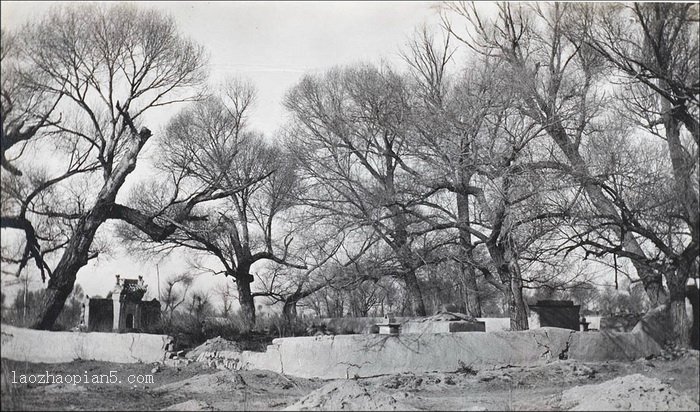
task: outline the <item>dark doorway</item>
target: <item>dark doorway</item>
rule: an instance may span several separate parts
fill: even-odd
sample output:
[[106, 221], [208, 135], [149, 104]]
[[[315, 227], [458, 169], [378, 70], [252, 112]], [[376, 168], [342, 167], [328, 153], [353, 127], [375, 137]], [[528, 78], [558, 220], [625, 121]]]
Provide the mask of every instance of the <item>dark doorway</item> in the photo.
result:
[[126, 329], [133, 329], [133, 321], [134, 319], [133, 314], [128, 314], [126, 318]]

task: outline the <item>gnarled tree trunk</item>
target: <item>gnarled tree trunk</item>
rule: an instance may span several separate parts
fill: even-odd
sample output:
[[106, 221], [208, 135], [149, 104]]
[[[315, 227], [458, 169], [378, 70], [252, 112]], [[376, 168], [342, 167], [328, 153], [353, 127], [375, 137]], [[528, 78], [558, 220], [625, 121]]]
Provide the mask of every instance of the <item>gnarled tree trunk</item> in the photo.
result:
[[687, 289], [686, 285], [690, 270], [690, 266], [681, 265], [674, 271], [666, 274], [667, 284], [669, 291], [670, 298], [669, 303], [669, 314], [671, 322], [671, 332], [672, 345], [680, 347], [687, 348], [691, 347], [691, 325], [686, 308], [686, 299]]
[[519, 264], [515, 261], [511, 260], [508, 265], [510, 274], [510, 281], [508, 287], [508, 298], [510, 321], [510, 330], [513, 331], [529, 330], [529, 326], [525, 302], [523, 298], [523, 284]]
[[411, 307], [411, 313], [415, 316], [425, 316], [427, 314], [422, 294], [417, 277], [414, 270], [410, 270], [402, 276], [402, 278], [405, 284]]
[[97, 230], [104, 220], [95, 210], [86, 217], [81, 219], [71, 240], [59, 263], [53, 272], [44, 296], [43, 307], [35, 324], [36, 329], [50, 330], [61, 312], [68, 297], [73, 289], [78, 271], [88, 263], [89, 250]]
[[256, 310], [253, 296], [251, 290], [251, 277], [247, 270], [239, 273], [235, 276], [240, 306], [240, 311], [244, 325], [247, 331], [253, 330], [256, 322]]
[[297, 299], [288, 299], [284, 301], [283, 306], [282, 314], [284, 319], [287, 324], [291, 324], [296, 320], [297, 316]]
[[52, 275], [46, 291], [43, 307], [35, 324], [38, 329], [50, 329], [53, 325], [63, 308], [67, 298], [73, 290], [78, 271], [87, 264], [91, 245], [98, 229], [107, 219], [111, 208], [115, 201], [116, 197], [126, 178], [135, 168], [138, 155], [146, 142], [151, 136], [151, 132], [146, 127], [137, 133], [132, 124], [132, 139], [129, 140], [127, 149], [118, 164], [107, 177], [94, 205], [88, 214], [80, 219], [75, 229], [66, 249]]

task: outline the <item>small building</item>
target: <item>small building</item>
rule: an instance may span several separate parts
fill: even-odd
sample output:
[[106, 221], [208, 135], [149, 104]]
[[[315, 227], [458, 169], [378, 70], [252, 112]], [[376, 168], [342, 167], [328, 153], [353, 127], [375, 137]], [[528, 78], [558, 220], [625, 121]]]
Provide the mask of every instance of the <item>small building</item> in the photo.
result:
[[107, 298], [90, 298], [87, 294], [83, 304], [80, 329], [87, 331], [116, 332], [141, 331], [157, 323], [160, 319], [161, 308], [158, 299], [147, 301], [142, 300], [147, 288], [141, 275], [136, 279], [122, 279], [120, 275], [116, 275], [116, 284]]

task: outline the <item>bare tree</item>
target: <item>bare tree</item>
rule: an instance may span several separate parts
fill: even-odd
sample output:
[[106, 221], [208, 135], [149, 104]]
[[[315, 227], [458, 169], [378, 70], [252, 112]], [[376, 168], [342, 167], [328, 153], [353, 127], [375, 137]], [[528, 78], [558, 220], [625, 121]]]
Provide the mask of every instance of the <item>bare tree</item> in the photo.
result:
[[338, 272], [328, 268], [338, 261], [337, 255], [343, 244], [345, 237], [335, 238], [334, 234], [323, 236], [318, 228], [311, 227], [306, 230], [300, 230], [297, 234], [302, 236], [304, 245], [295, 254], [304, 258], [305, 269], [294, 268], [287, 265], [277, 264], [273, 266], [260, 277], [262, 289], [252, 294], [256, 297], [265, 297], [274, 303], [280, 302], [283, 304], [282, 313], [284, 320], [288, 323], [293, 323], [297, 317], [297, 307], [300, 302], [315, 293], [331, 285], [348, 285], [347, 279], [338, 276]]
[[[606, 183], [604, 187], [621, 211], [621, 221], [613, 221], [624, 231], [630, 232], [649, 242], [649, 254], [629, 256], [634, 261], [645, 262], [665, 277], [669, 293], [675, 343], [688, 346], [690, 327], [685, 309], [686, 284], [689, 277], [697, 276], [700, 263], [700, 203], [698, 194], [700, 130], [700, 82], [700, 47], [696, 4], [635, 4], [628, 5], [609, 5], [605, 7], [581, 7], [576, 10], [586, 24], [578, 24], [574, 32], [585, 44], [597, 52], [615, 69], [613, 73], [622, 81], [617, 96], [621, 104], [618, 112], [629, 118], [637, 127], [629, 132], [647, 131], [646, 141], [637, 147], [638, 156], [621, 156], [617, 162], [617, 169], [633, 171], [633, 179], [626, 178], [626, 173], [615, 173], [616, 179]], [[650, 153], [646, 150], [652, 137], [660, 137], [661, 148]], [[594, 247], [604, 253], [615, 253], [614, 247], [603, 242]], [[643, 199], [629, 193], [646, 192]]]
[[233, 302], [235, 298], [234, 290], [228, 281], [223, 284], [220, 284], [215, 290], [215, 295], [219, 297], [221, 301], [222, 305], [221, 312], [221, 316], [225, 317], [229, 317], [232, 312]]
[[15, 34], [2, 29], [2, 35], [0, 43], [0, 65], [2, 84], [0, 96], [0, 104], [2, 124], [2, 134], [0, 138], [0, 165], [7, 173], [3, 173], [2, 186], [2, 215], [0, 228], [24, 231], [24, 240], [18, 242], [24, 244], [22, 251], [8, 253], [7, 248], [3, 245], [2, 261], [6, 264], [16, 265], [16, 274], [20, 273], [30, 261], [34, 261], [43, 278], [51, 271], [43, 256], [52, 251], [42, 250], [37, 233], [38, 222], [30, 220], [31, 212], [26, 205], [44, 189], [82, 169], [77, 163], [69, 167], [69, 172], [59, 177], [48, 179], [37, 172], [27, 178], [14, 164], [25, 152], [32, 141], [41, 137], [43, 130], [60, 120], [50, 119], [63, 93], [52, 94], [35, 84], [40, 74], [22, 62], [20, 41]]
[[[535, 139], [541, 139], [542, 128], [524, 118], [514, 108], [514, 96], [507, 85], [508, 74], [501, 65], [489, 58], [473, 58], [463, 77], [449, 76], [446, 70], [451, 55], [447, 41], [438, 49], [429, 35], [424, 32], [419, 43], [413, 43], [410, 61], [420, 98], [414, 123], [416, 131], [414, 141], [416, 155], [424, 164], [413, 170], [414, 178], [433, 190], [430, 195], [445, 191], [455, 195], [456, 207], [437, 198], [426, 197], [417, 203], [432, 210], [423, 216], [433, 230], [457, 230], [459, 253], [454, 257], [463, 269], [469, 268], [467, 290], [476, 291], [476, 271], [484, 275], [484, 279], [504, 293], [509, 306], [512, 330], [527, 329], [527, 313], [523, 297], [524, 277], [521, 267], [525, 255], [535, 255], [538, 247], [534, 241], [546, 232], [540, 219], [553, 216], [547, 213], [538, 218], [539, 208], [534, 208], [535, 202], [556, 188], [544, 176], [545, 170], [560, 167], [543, 157]], [[475, 259], [474, 248], [483, 244], [487, 248], [489, 259]], [[472, 303], [471, 316], [480, 316]], [[540, 230], [534, 230], [534, 225], [540, 226]]]
[[187, 272], [170, 276], [164, 281], [163, 288], [163, 292], [160, 299], [163, 306], [161, 310], [165, 318], [168, 325], [172, 322], [173, 312], [187, 300], [188, 293], [193, 281], [193, 276]]
[[307, 76], [289, 92], [284, 103], [294, 116], [291, 149], [298, 161], [308, 188], [302, 200], [324, 217], [338, 221], [345, 230], [364, 232], [366, 242], [360, 239], [359, 243], [387, 249], [384, 273], [401, 280], [407, 289], [414, 315], [425, 315], [426, 311], [416, 270], [429, 262], [433, 247], [422, 243], [427, 237], [420, 220], [404, 210], [415, 190], [420, 190], [405, 170], [410, 119], [410, 91], [404, 78], [390, 69], [379, 69], [368, 65], [349, 68], [332, 70], [322, 76]]
[[[290, 252], [294, 228], [285, 226], [279, 216], [293, 205], [296, 180], [294, 165], [283, 151], [270, 144], [260, 135], [248, 129], [246, 119], [255, 94], [251, 84], [231, 79], [221, 88], [220, 93], [195, 104], [179, 113], [167, 126], [160, 167], [165, 174], [169, 170], [185, 170], [191, 185], [220, 188], [228, 194], [210, 207], [196, 210], [200, 219], [179, 223], [175, 231], [165, 239], [155, 239], [137, 232], [125, 236], [139, 242], [149, 244], [153, 252], [166, 252], [180, 247], [215, 258], [219, 268], [209, 270], [215, 274], [224, 274], [235, 282], [245, 324], [252, 329], [255, 325], [255, 304], [251, 284], [254, 280], [250, 267], [259, 262], [270, 261], [295, 268], [304, 268], [303, 262], [294, 259]], [[159, 210], [168, 202], [167, 189], [135, 190], [133, 201], [149, 210]], [[156, 192], [164, 196], [152, 196]]]
[[62, 93], [52, 94], [36, 83], [41, 75], [22, 62], [20, 41], [15, 34], [2, 29], [0, 43], [0, 65], [2, 73], [2, 83], [0, 97], [0, 104], [2, 120], [2, 132], [0, 148], [0, 166], [6, 171], [12, 174], [21, 176], [22, 172], [14, 166], [7, 156], [7, 150], [17, 145], [26, 145], [29, 140], [39, 136], [41, 130], [59, 121], [49, 120], [62, 96]]
[[[409, 42], [409, 51], [404, 54], [404, 58], [410, 66], [416, 86], [416, 92], [421, 98], [423, 105], [414, 122], [419, 146], [427, 145], [427, 151], [434, 155], [442, 156], [442, 160], [448, 160], [447, 176], [454, 177], [453, 187], [458, 189], [454, 191], [457, 207], [457, 218], [460, 224], [459, 231], [459, 253], [456, 259], [460, 266], [461, 275], [465, 283], [465, 296], [467, 313], [473, 317], [482, 316], [477, 279], [477, 273], [473, 265], [467, 263], [472, 261], [473, 246], [471, 233], [467, 228], [469, 224], [470, 206], [469, 197], [465, 188], [469, 187], [474, 170], [468, 165], [474, 135], [478, 132], [486, 110], [490, 104], [486, 88], [469, 97], [475, 97], [470, 102], [470, 110], [457, 112], [455, 105], [448, 102], [452, 97], [452, 85], [448, 77], [448, 66], [454, 53], [450, 45], [449, 33], [441, 45], [437, 45], [433, 35], [425, 27]], [[447, 136], [456, 136], [451, 142]], [[426, 151], [419, 147], [417, 151]]]
[[189, 298], [186, 309], [188, 313], [200, 322], [204, 321], [205, 317], [208, 316], [212, 313], [212, 306], [210, 302], [210, 293], [206, 291], [202, 290], [198, 290], [190, 293]]
[[[558, 3], [530, 8], [524, 5], [500, 4], [495, 21], [487, 20], [477, 11], [475, 6], [464, 3], [449, 3], [449, 9], [466, 20], [467, 28], [463, 31], [456, 27], [446, 15], [444, 20], [447, 30], [477, 52], [497, 58], [511, 69], [511, 86], [520, 96], [521, 113], [540, 124], [558, 148], [558, 152], [552, 152], [551, 162], [561, 164], [561, 170], [570, 169], [571, 175], [577, 178], [592, 207], [602, 215], [614, 216], [618, 222], [623, 220], [613, 200], [605, 193], [583, 153], [587, 137], [596, 132], [596, 120], [601, 118], [605, 100], [604, 95], [598, 86], [604, 81], [604, 65], [600, 56], [565, 30], [568, 13], [572, 5]], [[669, 297], [663, 286], [661, 273], [646, 264], [648, 256], [632, 232], [620, 230], [619, 226], [610, 228], [622, 245], [618, 254], [630, 258], [652, 301], [656, 304], [663, 303]]]
[[[152, 135], [151, 130], [136, 126], [150, 109], [189, 100], [198, 95], [192, 91], [204, 81], [204, 54], [202, 49], [178, 33], [172, 19], [163, 17], [154, 11], [143, 11], [128, 5], [55, 7], [45, 18], [24, 27], [18, 35], [21, 40], [21, 58], [35, 73], [33, 87], [55, 97], [63, 96], [57, 109], [69, 114], [59, 123], [53, 124], [45, 131], [68, 155], [59, 159], [67, 173], [48, 179], [34, 191], [34, 198], [24, 199], [24, 207], [33, 207], [33, 201], [49, 187], [65, 194], [56, 208], [32, 212], [57, 220], [63, 220], [70, 229], [60, 259], [50, 274], [45, 307], [35, 325], [40, 328], [51, 328], [73, 286], [77, 272], [94, 253], [94, 241], [98, 230], [107, 219], [125, 220], [143, 229], [155, 238], [162, 238], [174, 230], [174, 222], [187, 220], [195, 204], [221, 196], [218, 187], [200, 187], [197, 193], [189, 192], [185, 198], [173, 199], [168, 210], [170, 223], [116, 203], [116, 198], [126, 179], [134, 169], [139, 154]], [[72, 188], [73, 179], [80, 179], [86, 185], [78, 194]], [[74, 211], [71, 203], [78, 198]]]

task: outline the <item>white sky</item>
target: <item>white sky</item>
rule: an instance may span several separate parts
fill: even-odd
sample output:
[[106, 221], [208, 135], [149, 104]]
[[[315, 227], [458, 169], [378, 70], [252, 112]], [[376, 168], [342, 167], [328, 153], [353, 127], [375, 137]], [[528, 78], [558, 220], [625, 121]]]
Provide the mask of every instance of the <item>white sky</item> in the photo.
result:
[[[439, 17], [435, 8], [439, 2], [367, 2], [300, 2], [290, 1], [192, 2], [145, 1], [137, 3], [142, 7], [154, 8], [172, 15], [182, 32], [207, 48], [210, 54], [212, 77], [216, 79], [231, 75], [251, 79], [258, 89], [258, 99], [252, 119], [254, 126], [267, 134], [272, 134], [285, 118], [280, 102], [284, 94], [304, 73], [325, 70], [331, 67], [359, 62], [379, 62], [383, 59], [394, 64], [402, 62], [398, 51], [421, 24], [439, 24]], [[56, 2], [6, 1], [2, 0], [2, 27], [9, 29], [16, 28], [44, 12]]]
[[[440, 23], [436, 9], [438, 2], [258, 2], [251, 2], [138, 2], [141, 7], [153, 7], [172, 15], [182, 32], [206, 47], [209, 51], [212, 75], [215, 79], [233, 75], [250, 79], [258, 89], [258, 99], [251, 117], [251, 125], [271, 136], [284, 121], [284, 111], [280, 103], [286, 91], [297, 82], [305, 72], [323, 71], [334, 66], [365, 62], [401, 64], [399, 51], [417, 28], [424, 24], [435, 26]], [[76, 280], [91, 295], [106, 294], [114, 283], [114, 274], [119, 273], [128, 277], [144, 276], [154, 296], [157, 288], [155, 262], [137, 262], [117, 249], [114, 258], [98, 260], [81, 269]], [[2, 28], [13, 30], [43, 14], [47, 9], [58, 2], [4, 1], [0, 2]], [[161, 280], [169, 274], [186, 270], [185, 263], [179, 259], [165, 258], [160, 264]], [[200, 287], [206, 287], [213, 279], [200, 279]], [[39, 276], [33, 276], [33, 287], [40, 286]], [[157, 131], [160, 125], [148, 125]], [[5, 294], [11, 291], [4, 287]]]

